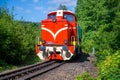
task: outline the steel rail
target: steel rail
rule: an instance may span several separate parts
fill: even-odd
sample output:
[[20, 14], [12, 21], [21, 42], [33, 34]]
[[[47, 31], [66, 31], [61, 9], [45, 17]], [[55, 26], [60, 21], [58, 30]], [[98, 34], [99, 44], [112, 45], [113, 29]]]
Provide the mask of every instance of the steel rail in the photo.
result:
[[29, 73], [34, 72], [40, 69], [40, 68], [47, 67], [48, 65], [52, 65], [52, 64], [56, 62], [54, 61], [46, 61], [44, 62], [35, 64], [28, 66], [23, 67], [18, 69], [7, 72], [3, 73], [0, 74], [0, 80], [12, 80], [10, 79], [14, 80], [29, 74]]
[[17, 80], [29, 80], [33, 78], [39, 76], [37, 75], [41, 75], [45, 73], [58, 67], [64, 64], [66, 62], [62, 62], [60, 63], [57, 62], [53, 64], [53, 65], [42, 68], [39, 70], [33, 73], [20, 78]]

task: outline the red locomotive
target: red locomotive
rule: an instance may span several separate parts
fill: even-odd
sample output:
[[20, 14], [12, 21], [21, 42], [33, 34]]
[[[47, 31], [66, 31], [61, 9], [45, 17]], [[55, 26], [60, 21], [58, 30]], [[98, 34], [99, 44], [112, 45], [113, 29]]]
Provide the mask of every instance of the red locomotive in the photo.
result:
[[79, 46], [80, 48], [81, 36], [81, 28], [78, 26], [75, 14], [70, 11], [66, 10], [59, 10], [55, 11], [48, 13], [47, 18], [48, 19], [42, 20], [41, 25], [41, 39], [40, 43], [38, 39], [38, 43], [39, 42], [36, 46], [36, 51], [37, 57], [38, 55], [41, 60], [69, 60], [75, 55], [78, 53], [79, 53], [80, 49]]

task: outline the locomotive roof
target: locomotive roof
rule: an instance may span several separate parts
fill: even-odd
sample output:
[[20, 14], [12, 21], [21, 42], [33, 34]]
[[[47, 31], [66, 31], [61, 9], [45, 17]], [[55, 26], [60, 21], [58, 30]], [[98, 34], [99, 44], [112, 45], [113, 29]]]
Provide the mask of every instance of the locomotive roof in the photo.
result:
[[74, 14], [72, 11], [68, 10], [55, 10], [57, 11], [52, 11], [47, 14], [49, 14], [59, 11], [68, 12]]

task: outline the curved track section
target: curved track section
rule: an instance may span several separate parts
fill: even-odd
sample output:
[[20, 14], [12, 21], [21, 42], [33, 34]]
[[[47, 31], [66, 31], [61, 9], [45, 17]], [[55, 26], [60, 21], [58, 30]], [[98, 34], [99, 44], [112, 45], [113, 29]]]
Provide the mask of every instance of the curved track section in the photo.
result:
[[46, 61], [46, 62], [39, 63], [32, 65], [17, 69], [17, 70], [12, 71], [5, 73], [0, 74], [0, 80], [25, 80], [30, 79], [42, 74], [54, 69], [58, 67], [63, 64], [65, 63], [63, 62], [50, 61]]

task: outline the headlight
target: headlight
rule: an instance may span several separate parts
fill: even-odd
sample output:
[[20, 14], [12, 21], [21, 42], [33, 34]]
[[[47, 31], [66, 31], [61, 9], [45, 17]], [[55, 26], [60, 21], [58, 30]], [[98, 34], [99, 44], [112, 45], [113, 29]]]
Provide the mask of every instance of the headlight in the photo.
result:
[[62, 47], [62, 50], [67, 51], [68, 51], [68, 45], [67, 47], [66, 45]]
[[46, 47], [42, 45], [41, 47], [40, 45], [40, 50], [43, 51], [47, 50], [46, 49]]

